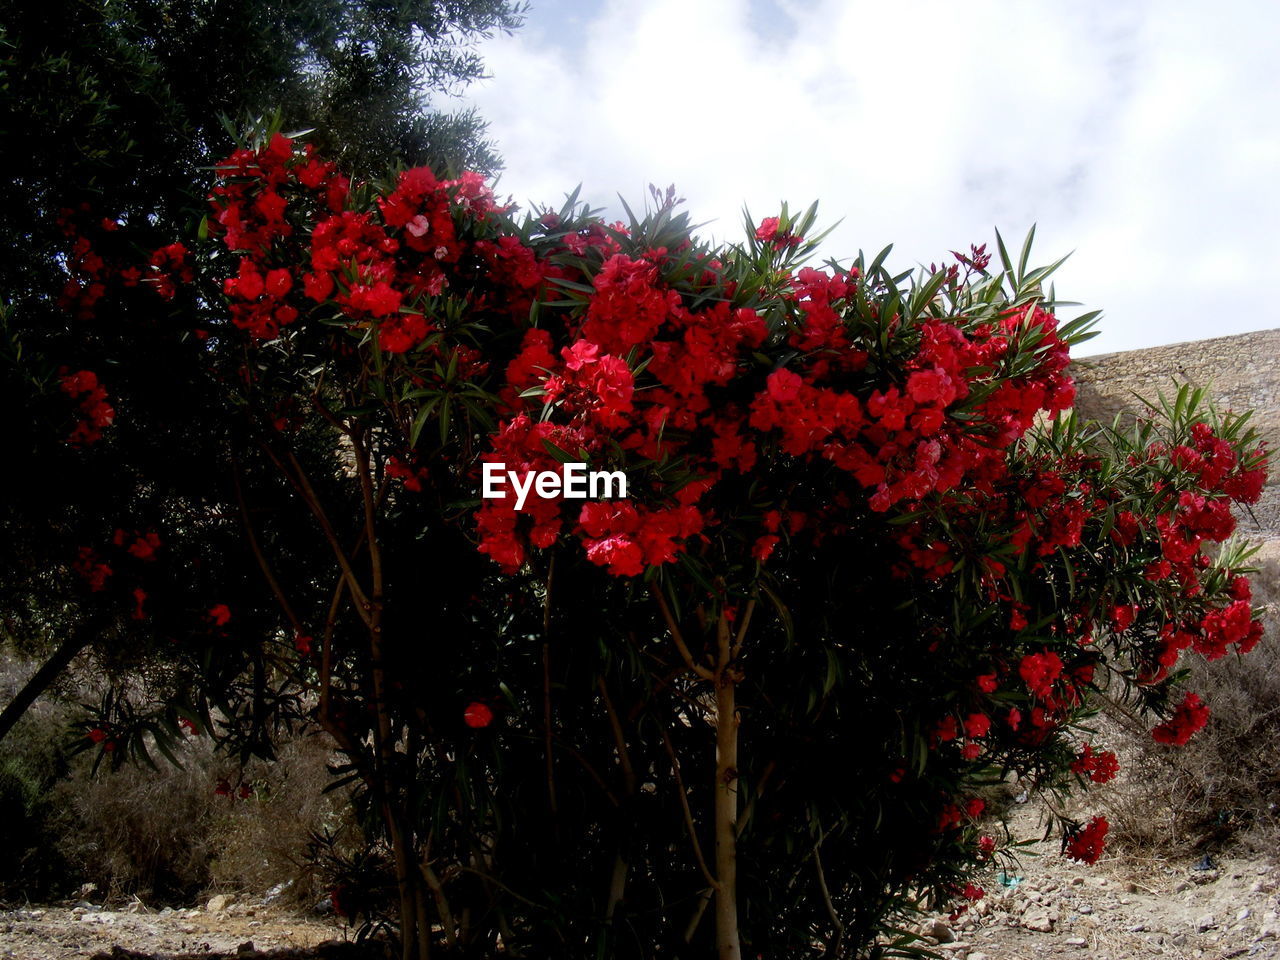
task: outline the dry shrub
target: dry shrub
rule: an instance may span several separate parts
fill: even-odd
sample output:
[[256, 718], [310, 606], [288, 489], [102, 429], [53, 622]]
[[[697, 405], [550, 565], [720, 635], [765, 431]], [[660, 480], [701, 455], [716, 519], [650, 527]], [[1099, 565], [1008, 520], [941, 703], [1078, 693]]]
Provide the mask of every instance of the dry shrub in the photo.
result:
[[324, 893], [325, 881], [307, 855], [313, 834], [356, 835], [345, 791], [323, 792], [332, 779], [325, 765], [332, 759], [332, 748], [326, 736], [308, 734], [282, 745], [275, 763], [255, 765], [245, 772], [245, 781], [254, 791], [247, 799], [223, 799], [211, 831], [217, 842], [215, 855], [210, 865], [210, 879], [216, 887], [251, 891], [261, 894], [277, 884], [292, 880], [285, 898], [301, 904], [311, 904]]
[[302, 902], [316, 893], [320, 881], [313, 878], [306, 857], [311, 831], [336, 830], [342, 825], [347, 803], [340, 792], [322, 793], [330, 778], [325, 765], [331, 752], [324, 737], [307, 734], [284, 744], [275, 763], [255, 763], [240, 771], [233, 761], [215, 752], [205, 737], [191, 737], [180, 755], [181, 768], [161, 763], [158, 770], [139, 764], [89, 775], [86, 763], [54, 790], [63, 813], [58, 829], [60, 850], [75, 871], [113, 898], [133, 893], [151, 902], [187, 901], [211, 887], [261, 896], [277, 884], [287, 884], [292, 897]]
[[1209, 664], [1194, 657], [1188, 688], [1198, 693], [1211, 708], [1210, 723], [1184, 747], [1163, 746], [1153, 741], [1146, 727], [1138, 727], [1113, 711], [1109, 718], [1127, 734], [1120, 750], [1126, 774], [1099, 797], [1112, 822], [1112, 844], [1132, 851], [1191, 852], [1216, 851], [1228, 845], [1273, 855], [1280, 846], [1280, 699], [1280, 633], [1275, 622], [1277, 587], [1280, 583], [1280, 544], [1269, 543], [1255, 561], [1261, 570], [1253, 578], [1255, 597], [1266, 604], [1268, 625], [1264, 641], [1245, 657], [1230, 656]]
[[65, 813], [59, 847], [69, 863], [110, 897], [134, 893], [146, 899], [186, 899], [207, 885], [212, 851], [210, 829], [214, 813], [212, 772], [217, 762], [207, 744], [195, 737], [181, 754], [182, 767], [129, 765], [113, 771], [103, 766], [94, 777], [83, 763], [54, 792]]
[[[68, 755], [76, 741], [74, 700], [92, 699], [97, 691], [91, 676], [69, 675], [56, 695], [39, 700], [0, 743], [0, 897], [43, 900], [69, 896], [88, 880], [109, 898], [136, 894], [151, 902], [188, 902], [211, 887], [260, 896], [277, 885], [288, 885], [284, 899], [311, 906], [325, 887], [311, 859], [313, 833], [338, 837], [326, 851], [360, 846], [345, 791], [323, 792], [332, 779], [326, 767], [332, 755], [330, 740], [312, 726], [279, 743], [276, 762], [254, 762], [242, 771], [233, 759], [215, 751], [207, 736], [188, 737], [178, 753], [182, 766], [169, 766], [155, 750], [158, 768], [133, 763], [113, 772], [105, 762], [93, 774], [93, 752]], [[32, 663], [0, 651], [0, 696], [7, 702], [35, 668]], [[217, 792], [224, 780], [230, 793]]]

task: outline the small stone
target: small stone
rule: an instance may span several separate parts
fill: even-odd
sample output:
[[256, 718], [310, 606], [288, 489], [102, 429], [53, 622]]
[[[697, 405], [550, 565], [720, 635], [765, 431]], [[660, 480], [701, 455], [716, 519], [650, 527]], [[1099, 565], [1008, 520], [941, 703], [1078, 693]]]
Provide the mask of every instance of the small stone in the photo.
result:
[[1082, 937], [1073, 937], [1065, 940], [1065, 943], [1070, 946], [1079, 947], [1086, 947], [1088, 941]]
[[988, 954], [979, 951], [968, 954], [968, 960], [990, 960]]
[[947, 924], [940, 920], [935, 919], [928, 926], [926, 933], [940, 944], [948, 944], [954, 942], [956, 938], [954, 933]]
[[175, 912], [172, 907], [165, 906], [159, 913], [158, 916], [161, 917], [167, 917], [172, 916]]
[[1138, 892], [1138, 886], [1134, 882], [1130, 881], [1125, 883], [1123, 888], [1125, 893], [1134, 894]]
[[1192, 888], [1192, 884], [1186, 880], [1182, 880], [1175, 886], [1174, 891], [1176, 893], [1181, 893], [1189, 890]]
[[1082, 886], [1085, 882], [1085, 878], [1082, 876], [1076, 876], [1072, 878], [1071, 883], [1072, 886]]
[[1083, 915], [1088, 915], [1092, 913], [1094, 908], [1089, 904], [1085, 903], [1080, 905], [1077, 910], [1077, 912]]
[[1196, 920], [1195, 925], [1197, 932], [1205, 932], [1213, 929], [1217, 927], [1217, 922], [1212, 914], [1204, 914]]
[[213, 897], [209, 900], [206, 906], [206, 912], [213, 914], [225, 912], [229, 906], [233, 903], [234, 899], [233, 895], [221, 894]]
[[1038, 932], [1048, 933], [1053, 931], [1053, 920], [1046, 914], [1042, 912], [1037, 912], [1024, 917], [1021, 924], [1024, 928]]
[[1251, 917], [1251, 910], [1247, 905], [1246, 907], [1241, 908], [1236, 915], [1236, 920], [1241, 922], [1247, 920]]
[[1138, 923], [1128, 928], [1128, 931], [1135, 933], [1148, 931], [1148, 926], [1144, 923]]

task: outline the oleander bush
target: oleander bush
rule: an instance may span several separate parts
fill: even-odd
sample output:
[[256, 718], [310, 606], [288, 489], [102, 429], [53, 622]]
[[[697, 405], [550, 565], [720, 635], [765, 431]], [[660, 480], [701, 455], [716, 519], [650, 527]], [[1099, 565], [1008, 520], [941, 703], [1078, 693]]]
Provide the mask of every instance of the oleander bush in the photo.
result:
[[[352, 789], [352, 815], [395, 878], [389, 905], [358, 897], [368, 930], [393, 930], [405, 957], [489, 955], [501, 943], [528, 956], [889, 956], [918, 949], [901, 925], [923, 902], [961, 904], [982, 894], [970, 878], [1016, 849], [1016, 838], [982, 832], [982, 790], [1013, 774], [1058, 793], [1113, 779], [1118, 763], [1108, 744], [1078, 738], [1100, 686], [1122, 699], [1160, 744], [1184, 745], [1209, 719], [1202, 697], [1183, 689], [1185, 659], [1246, 654], [1262, 637], [1231, 507], [1258, 499], [1266, 459], [1242, 414], [1215, 414], [1187, 389], [1127, 433], [1075, 419], [1067, 356], [1096, 315], [1065, 320], [1029, 250], [972, 248], [928, 269], [895, 273], [883, 253], [813, 268], [815, 208], [750, 224], [744, 242], [714, 247], [698, 239], [670, 192], [624, 223], [606, 223], [575, 200], [524, 216], [500, 206], [479, 175], [441, 178], [421, 166], [358, 184], [298, 139], [263, 128], [220, 165], [196, 237], [138, 248], [114, 210], [66, 209], [68, 316], [145, 354], [155, 343], [196, 376], [214, 431], [194, 437], [235, 511], [172, 498], [134, 516], [91, 517], [63, 570], [84, 609], [119, 627], [121, 665], [140, 664], [146, 678], [84, 719], [82, 745], [108, 765], [172, 750], [185, 725], [241, 757], [272, 756], [276, 739], [309, 718], [327, 730], [342, 755], [334, 784]], [[163, 425], [165, 398], [122, 380], [98, 345], [58, 354], [47, 407], [68, 464], [109, 465], [116, 438], [139, 422], [121, 396]], [[1092, 863], [1102, 853], [1107, 819], [1060, 822], [1067, 855]], [[578, 498], [562, 482], [568, 464], [626, 478], [626, 491]], [[486, 465], [506, 480], [482, 497]]]

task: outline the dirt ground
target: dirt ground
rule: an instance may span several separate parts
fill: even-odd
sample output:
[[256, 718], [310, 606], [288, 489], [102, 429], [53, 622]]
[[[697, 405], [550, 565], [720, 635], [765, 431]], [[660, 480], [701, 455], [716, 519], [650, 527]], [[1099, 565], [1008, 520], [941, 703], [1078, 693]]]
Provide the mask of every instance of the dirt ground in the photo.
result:
[[[1109, 960], [1138, 960], [1146, 957], [1280, 960], [1280, 867], [1259, 858], [1221, 860], [1212, 862], [1105, 859], [1090, 868], [1064, 859], [1050, 845], [1028, 848], [1039, 856], [1023, 856], [1019, 873], [983, 882], [988, 894], [960, 918], [937, 917], [920, 926], [933, 950], [956, 960], [1038, 960], [1049, 957]], [[0, 957], [21, 960], [66, 960], [91, 957], [118, 947], [156, 957], [312, 948], [324, 942], [351, 940], [340, 921], [300, 916], [248, 900], [242, 903], [211, 903], [199, 908], [153, 911], [138, 903], [120, 908], [50, 906], [0, 910]], [[1030, 803], [1015, 814], [1015, 832], [1025, 836], [1035, 833], [1037, 812]]]
[[91, 957], [98, 953], [108, 953], [115, 947], [162, 957], [176, 954], [239, 953], [313, 947], [325, 942], [352, 939], [340, 922], [298, 916], [276, 908], [233, 905], [228, 909], [211, 911], [205, 908], [152, 911], [137, 903], [121, 909], [51, 906], [21, 908], [0, 912], [0, 957], [21, 960], [66, 960]]
[[[987, 895], [959, 918], [939, 917], [920, 926], [937, 952], [962, 960], [1037, 960], [1048, 957], [1108, 960], [1132, 960], [1161, 956], [1180, 960], [1254, 957], [1260, 960], [1280, 960], [1280, 867], [1258, 857], [1165, 860], [1111, 857], [1089, 867], [1064, 858], [1053, 842], [1034, 845], [1020, 858], [1019, 871], [987, 877], [983, 885]], [[1012, 816], [1011, 826], [1017, 836], [1033, 836], [1042, 831], [1035, 804], [1025, 805]]]

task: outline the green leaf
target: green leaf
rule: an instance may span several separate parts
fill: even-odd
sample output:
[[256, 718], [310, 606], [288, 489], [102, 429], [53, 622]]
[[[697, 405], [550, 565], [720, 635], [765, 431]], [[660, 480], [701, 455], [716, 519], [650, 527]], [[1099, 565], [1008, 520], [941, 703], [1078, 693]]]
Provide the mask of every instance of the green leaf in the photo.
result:
[[586, 462], [582, 456], [572, 454], [548, 440], [544, 439], [543, 445], [547, 452], [560, 463], [582, 463]]
[[411, 448], [416, 447], [421, 433], [429, 417], [440, 399], [439, 395], [425, 402], [417, 413], [410, 430], [409, 443]]

